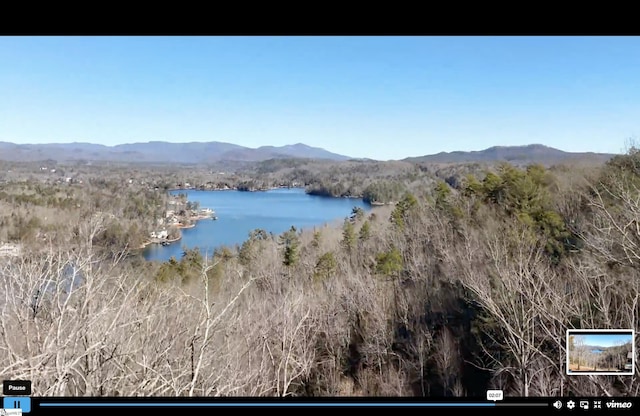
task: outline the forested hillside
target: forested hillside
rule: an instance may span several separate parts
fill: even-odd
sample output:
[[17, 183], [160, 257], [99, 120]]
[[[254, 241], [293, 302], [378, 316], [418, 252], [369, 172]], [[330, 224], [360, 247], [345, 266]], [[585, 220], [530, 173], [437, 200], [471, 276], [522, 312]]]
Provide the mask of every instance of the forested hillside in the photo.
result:
[[[495, 166], [419, 166], [403, 162], [394, 163], [394, 171], [374, 171], [364, 180], [366, 162], [340, 162], [343, 170], [310, 170], [308, 180], [301, 179], [303, 165], [290, 167], [288, 179], [327, 189], [342, 181], [372, 201], [392, 202], [367, 214], [356, 208], [340, 229], [325, 227], [303, 233], [294, 228], [277, 237], [256, 229], [241, 247], [220, 248], [212, 258], [203, 258], [197, 249], [185, 251], [184, 256], [158, 265], [128, 254], [127, 245], [116, 241], [109, 252], [100, 249], [106, 223], [89, 214], [73, 217], [73, 248], [56, 244], [0, 262], [1, 291], [0, 375], [5, 379], [31, 379], [37, 395], [278, 396], [484, 396], [488, 388], [498, 388], [513, 396], [563, 396], [640, 395], [639, 369], [633, 377], [601, 376], [568, 377], [565, 368], [565, 337], [567, 328], [632, 328], [639, 332], [640, 294], [640, 152], [632, 148], [628, 154], [613, 158], [603, 166], [546, 168], [537, 164], [522, 168], [505, 163]], [[84, 205], [95, 193], [60, 190], [38, 192], [27, 204], [50, 207]], [[138, 193], [140, 201], [100, 203], [100, 210], [115, 206], [126, 220], [140, 207], [154, 208], [162, 197]], [[21, 203], [5, 183], [1, 202], [12, 210]], [[332, 172], [352, 172], [351, 177], [331, 176]], [[270, 175], [268, 166], [261, 164], [261, 175]], [[260, 176], [247, 174], [247, 180], [260, 180]], [[344, 194], [329, 188], [328, 194]], [[7, 225], [5, 233], [17, 232]]]

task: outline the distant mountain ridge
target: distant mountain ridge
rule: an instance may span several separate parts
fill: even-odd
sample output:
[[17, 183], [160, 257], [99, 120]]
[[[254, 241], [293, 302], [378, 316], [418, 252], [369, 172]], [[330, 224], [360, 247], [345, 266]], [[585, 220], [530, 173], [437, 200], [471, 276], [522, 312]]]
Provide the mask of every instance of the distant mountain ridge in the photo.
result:
[[[289, 158], [321, 159], [334, 161], [355, 160], [371, 160], [350, 157], [300, 143], [282, 146], [264, 146], [252, 148], [225, 142], [190, 142], [180, 143], [161, 141], [150, 141], [109, 146], [84, 142], [37, 144], [18, 144], [7, 142], [0, 142], [0, 160], [23, 162], [28, 161], [55, 160], [60, 162], [71, 161], [100, 161], [166, 163], [191, 163], [200, 164], [224, 162], [236, 163], [245, 163], [258, 162], [270, 159]], [[487, 163], [505, 161], [518, 165], [534, 163], [549, 165], [570, 161], [605, 162], [616, 154], [585, 152], [567, 152], [540, 144], [531, 144], [522, 146], [495, 146], [479, 151], [455, 151], [402, 159], [403, 162], [422, 163]]]
[[0, 142], [0, 160], [17, 161], [36, 161], [48, 159], [59, 161], [72, 161], [77, 160], [98, 161], [181, 163], [212, 163], [222, 161], [255, 162], [276, 158], [298, 158], [325, 159], [338, 161], [352, 159], [348, 156], [333, 153], [321, 148], [313, 147], [300, 143], [278, 147], [272, 146], [264, 146], [256, 148], [251, 148], [224, 142], [197, 142], [177, 143], [161, 141], [150, 141], [152, 142], [123, 144], [112, 146], [80, 142], [68, 143], [34, 144], [18, 144], [6, 142]]
[[436, 154], [417, 157], [410, 157], [402, 160], [415, 163], [456, 163], [479, 162], [494, 162], [505, 161], [518, 164], [538, 163], [548, 165], [571, 161], [587, 161], [604, 162], [616, 155], [614, 154], [587, 152], [567, 152], [540, 144], [532, 144], [521, 146], [495, 146], [479, 151], [465, 151], [441, 152]]

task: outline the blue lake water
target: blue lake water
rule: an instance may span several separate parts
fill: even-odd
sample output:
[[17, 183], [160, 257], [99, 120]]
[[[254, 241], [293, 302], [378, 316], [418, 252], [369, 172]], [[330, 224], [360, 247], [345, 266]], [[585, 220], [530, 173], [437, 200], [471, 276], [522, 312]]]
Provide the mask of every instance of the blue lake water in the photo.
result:
[[247, 239], [250, 231], [259, 228], [275, 234], [280, 234], [294, 226], [298, 229], [318, 227], [328, 223], [339, 223], [351, 214], [353, 207], [358, 206], [368, 211], [372, 208], [360, 199], [340, 198], [331, 198], [306, 194], [304, 189], [289, 189], [285, 188], [260, 192], [247, 192], [231, 190], [225, 191], [200, 191], [196, 190], [172, 191], [173, 194], [185, 193], [189, 201], [198, 201], [201, 208], [210, 208], [214, 210], [218, 220], [198, 220], [194, 228], [182, 229], [182, 240], [167, 246], [154, 244], [145, 248], [143, 255], [145, 259], [165, 261], [172, 257], [179, 259], [185, 248], [199, 248], [202, 252], [210, 255], [215, 247], [240, 245]]

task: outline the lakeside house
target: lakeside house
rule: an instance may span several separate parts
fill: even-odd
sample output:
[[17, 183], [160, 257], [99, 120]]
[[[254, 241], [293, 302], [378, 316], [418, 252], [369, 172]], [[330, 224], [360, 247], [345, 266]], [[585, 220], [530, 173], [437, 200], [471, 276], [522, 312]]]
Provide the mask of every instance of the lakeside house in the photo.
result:
[[206, 216], [210, 216], [214, 214], [214, 211], [210, 208], [203, 208], [199, 210], [199, 215]]
[[166, 230], [162, 230], [157, 232], [155, 231], [151, 232], [150, 234], [150, 238], [155, 239], [167, 239], [168, 235], [168, 231]]

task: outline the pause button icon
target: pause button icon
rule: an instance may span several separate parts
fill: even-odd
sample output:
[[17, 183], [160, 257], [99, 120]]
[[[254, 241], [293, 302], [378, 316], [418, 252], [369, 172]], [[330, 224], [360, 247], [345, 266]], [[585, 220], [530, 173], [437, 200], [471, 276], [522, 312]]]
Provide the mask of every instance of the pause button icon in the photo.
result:
[[3, 397], [3, 408], [8, 409], [21, 409], [23, 413], [29, 413], [31, 409], [31, 397]]

